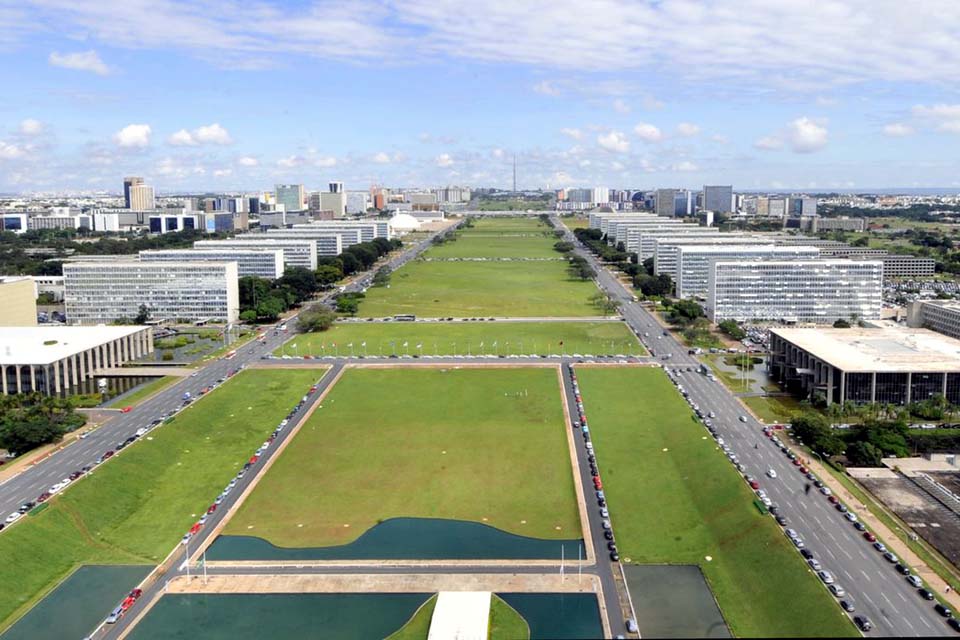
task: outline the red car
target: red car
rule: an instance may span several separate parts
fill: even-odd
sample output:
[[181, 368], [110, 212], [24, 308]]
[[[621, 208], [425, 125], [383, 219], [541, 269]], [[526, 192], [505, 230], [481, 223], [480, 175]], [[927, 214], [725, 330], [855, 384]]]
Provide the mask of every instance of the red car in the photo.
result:
[[798, 467], [802, 464], [799, 459], [794, 459], [792, 462], [793, 465]]
[[870, 532], [866, 530], [863, 534], [863, 536], [867, 541], [871, 542], [875, 542], [876, 540], [876, 536]]
[[310, 387], [310, 393], [313, 393], [317, 391], [317, 387], [318, 386], [314, 385]]
[[836, 504], [840, 501], [839, 500], [836, 495], [831, 495], [828, 497], [828, 501], [832, 504]]
[[754, 490], [758, 490], [760, 486], [758, 482], [756, 481], [751, 481], [750, 483], [750, 487]]
[[249, 462], [250, 464], [254, 464], [259, 460], [259, 456], [258, 455], [254, 455], [249, 459]]
[[134, 408], [131, 406], [126, 406], [121, 409], [122, 414], [123, 413], [129, 413]]
[[142, 589], [138, 588], [134, 588], [129, 594], [129, 597], [131, 597], [135, 599], [135, 600], [139, 599], [142, 595]]
[[190, 528], [189, 532], [192, 536], [193, 535], [197, 534], [200, 530], [202, 526], [200, 523], [196, 523]]
[[593, 479], [596, 490], [601, 490], [602, 488], [602, 483], [599, 477], [595, 476]]
[[107, 459], [111, 458], [114, 454], [115, 452], [112, 450], [110, 450], [106, 452], [102, 456], [104, 460]]
[[131, 596], [129, 596], [123, 600], [120, 606], [123, 611], [127, 611], [137, 600]]
[[215, 512], [217, 508], [217, 504], [213, 504], [209, 506], [207, 510], [207, 514], [211, 514]]
[[800, 465], [799, 470], [802, 474], [806, 474], [808, 471], [808, 469], [804, 466]]

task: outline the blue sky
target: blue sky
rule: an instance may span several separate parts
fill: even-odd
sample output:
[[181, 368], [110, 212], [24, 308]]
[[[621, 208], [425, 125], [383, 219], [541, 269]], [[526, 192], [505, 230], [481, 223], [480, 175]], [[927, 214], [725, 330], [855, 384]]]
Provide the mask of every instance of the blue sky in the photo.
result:
[[618, 0], [437, 0], [326, 2], [132, 0], [87, 2], [60, 0], [0, 1], [0, 79], [5, 90], [0, 105], [0, 192], [116, 190], [123, 175], [142, 175], [160, 191], [261, 189], [292, 180], [315, 188], [337, 179], [358, 190], [377, 182], [395, 187], [452, 184], [509, 187], [512, 155], [517, 154], [520, 187], [599, 186], [640, 188], [730, 183], [741, 189], [787, 188], [960, 187], [960, 12], [952, 0], [908, 3], [879, 0], [671, 0], [622, 2]]

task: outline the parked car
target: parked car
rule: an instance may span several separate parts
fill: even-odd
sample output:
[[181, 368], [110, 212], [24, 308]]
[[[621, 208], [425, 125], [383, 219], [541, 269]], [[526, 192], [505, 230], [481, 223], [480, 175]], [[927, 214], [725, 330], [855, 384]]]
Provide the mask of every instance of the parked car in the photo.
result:
[[861, 631], [866, 632], [870, 631], [872, 628], [872, 624], [867, 617], [858, 615], [854, 617], [854, 621], [857, 626]]

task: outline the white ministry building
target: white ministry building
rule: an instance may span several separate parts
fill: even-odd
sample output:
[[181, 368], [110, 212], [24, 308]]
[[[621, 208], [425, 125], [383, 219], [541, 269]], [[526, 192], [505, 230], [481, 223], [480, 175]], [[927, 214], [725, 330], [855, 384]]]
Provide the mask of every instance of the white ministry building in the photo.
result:
[[865, 320], [876, 320], [881, 318], [883, 282], [883, 261], [857, 261], [841, 259], [823, 260], [802, 260], [712, 261], [705, 307], [708, 317], [714, 322], [730, 319], [740, 322], [759, 321], [830, 324], [839, 319], [849, 320], [853, 316]]
[[794, 259], [815, 259], [819, 257], [819, 248], [807, 246], [768, 246], [752, 244], [742, 245], [682, 245], [678, 247], [676, 290], [676, 296], [681, 299], [691, 297], [706, 298], [711, 260], [742, 261], [773, 259], [789, 260]]
[[130, 261], [126, 262], [84, 262], [63, 264], [64, 293], [67, 321], [72, 324], [108, 324], [120, 318], [134, 318], [143, 304], [149, 309], [152, 320], [167, 320], [233, 322], [239, 318], [238, 270], [236, 262], [179, 262], [175, 263]]
[[654, 271], [655, 275], [668, 274], [675, 282], [677, 278], [678, 248], [683, 245], [729, 245], [738, 244], [775, 245], [774, 239], [742, 234], [723, 233], [718, 235], [696, 236], [681, 235], [661, 236], [655, 238], [653, 255], [654, 261]]
[[[231, 239], [194, 241], [193, 248], [202, 250], [215, 249], [271, 250], [278, 249], [283, 252], [283, 260], [286, 267], [301, 267], [316, 271], [318, 265], [317, 258], [318, 253], [316, 240], [308, 239], [280, 238], [266, 238], [264, 234], [256, 234], [252, 233], [237, 236]], [[339, 245], [338, 241], [335, 237], [330, 241], [335, 251]]]
[[273, 280], [282, 276], [284, 272], [284, 264], [283, 251], [279, 249], [256, 249], [251, 247], [246, 249], [220, 248], [203, 248], [159, 250], [145, 250], [139, 252], [140, 262], [188, 262], [192, 261], [215, 262], [236, 262], [238, 266], [238, 277], [252, 276]]

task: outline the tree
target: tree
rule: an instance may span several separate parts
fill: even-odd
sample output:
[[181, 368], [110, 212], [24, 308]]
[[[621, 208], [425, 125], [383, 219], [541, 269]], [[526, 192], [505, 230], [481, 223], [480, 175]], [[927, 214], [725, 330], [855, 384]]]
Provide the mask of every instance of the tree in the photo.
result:
[[357, 299], [351, 296], [342, 296], [337, 299], [337, 312], [344, 313], [351, 315], [355, 315], [357, 313], [359, 305]]
[[252, 309], [256, 309], [259, 302], [267, 297], [270, 293], [271, 283], [266, 279], [253, 276], [245, 276], [238, 279], [239, 301], [241, 310]]
[[286, 308], [285, 301], [273, 295], [269, 295], [258, 303], [256, 310], [256, 314], [258, 319], [266, 321], [275, 321]]
[[387, 286], [390, 282], [391, 270], [388, 266], [383, 266], [375, 273], [371, 283], [375, 286]]
[[134, 323], [140, 325], [146, 324], [151, 318], [150, 312], [146, 305], [142, 304], [138, 307], [138, 312], [134, 319]]
[[648, 275], [653, 276], [654, 274], [654, 266], [655, 260], [652, 256], [643, 261], [642, 265]]
[[257, 318], [257, 312], [253, 309], [249, 309], [242, 311], [239, 315], [239, 319], [243, 322], [247, 323], [251, 323], [255, 322]]
[[296, 302], [300, 302], [310, 298], [317, 290], [316, 274], [309, 269], [302, 267], [291, 267], [286, 270], [281, 278], [277, 279], [274, 284], [274, 288], [287, 287], [292, 291]]
[[0, 446], [15, 454], [21, 454], [39, 446], [60, 440], [64, 434], [83, 425], [85, 421], [84, 417], [76, 413], [68, 400], [44, 396], [38, 393], [0, 396]]
[[574, 245], [570, 242], [564, 241], [557, 241], [553, 246], [554, 250], [563, 253], [569, 253], [574, 249]]
[[838, 318], [833, 324], [833, 328], [849, 328], [851, 327], [850, 323], [846, 320], [842, 318]]
[[342, 270], [344, 275], [350, 275], [360, 270], [363, 266], [361, 263], [353, 253], [343, 252], [340, 257], [342, 264]]
[[299, 331], [306, 333], [313, 332], [326, 331], [332, 326], [336, 319], [336, 315], [326, 307], [322, 305], [314, 305], [299, 314], [297, 326]]
[[316, 282], [321, 287], [329, 287], [343, 278], [342, 266], [337, 266], [330, 264], [323, 265], [319, 265], [315, 273]]
[[728, 319], [718, 323], [718, 328], [734, 340], [743, 340], [747, 334], [734, 320]]
[[882, 465], [882, 452], [871, 443], [863, 441], [858, 441], [850, 445], [847, 449], [847, 457], [851, 465], [855, 466], [872, 467], [878, 467]]

